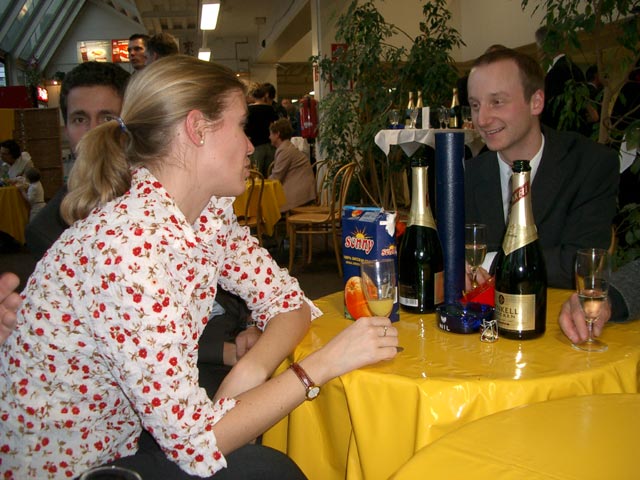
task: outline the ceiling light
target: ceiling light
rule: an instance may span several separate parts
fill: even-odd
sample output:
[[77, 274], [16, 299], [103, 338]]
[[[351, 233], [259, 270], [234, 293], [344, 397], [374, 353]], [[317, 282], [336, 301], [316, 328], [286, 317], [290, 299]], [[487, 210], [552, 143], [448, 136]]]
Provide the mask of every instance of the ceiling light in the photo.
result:
[[220, 9], [220, 0], [204, 0], [202, 4], [200, 30], [214, 30], [216, 27], [219, 13]]
[[211, 50], [208, 48], [200, 48], [198, 52], [198, 58], [199, 60], [210, 61], [211, 54]]

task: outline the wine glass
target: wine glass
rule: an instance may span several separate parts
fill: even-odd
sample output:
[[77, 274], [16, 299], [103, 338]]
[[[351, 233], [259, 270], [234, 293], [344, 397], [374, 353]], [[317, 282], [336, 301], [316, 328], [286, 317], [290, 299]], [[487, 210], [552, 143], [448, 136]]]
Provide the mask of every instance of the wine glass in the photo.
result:
[[410, 115], [410, 129], [415, 129], [416, 127], [417, 118], [419, 113], [419, 108], [415, 108], [411, 110]]
[[449, 120], [449, 110], [445, 107], [439, 107], [438, 112], [438, 119], [440, 126], [441, 130], [447, 127]]
[[478, 267], [481, 266], [485, 258], [487, 250], [486, 235], [486, 225], [475, 223], [465, 225], [465, 258], [471, 269], [472, 279], [472, 288], [477, 287], [476, 275]]
[[581, 343], [571, 345], [576, 349], [591, 352], [602, 352], [607, 350], [607, 344], [593, 337], [593, 324], [598, 320], [604, 304], [607, 300], [611, 271], [611, 259], [607, 250], [596, 248], [578, 250], [575, 265], [576, 288], [581, 306], [583, 310], [588, 327], [589, 336], [587, 340]]
[[97, 467], [85, 472], [80, 476], [79, 480], [142, 480], [141, 476], [137, 473], [126, 468], [114, 466], [105, 466], [101, 467]]
[[391, 126], [392, 129], [396, 129], [398, 127], [400, 116], [400, 114], [398, 110], [391, 110], [389, 113], [389, 119]]
[[[396, 298], [396, 283], [397, 279], [394, 259], [386, 258], [388, 259], [364, 260], [361, 263], [361, 279], [363, 292], [369, 308], [374, 316], [389, 317], [392, 311]], [[403, 351], [403, 347], [396, 347], [398, 352]]]
[[396, 284], [395, 259], [380, 259], [378, 260], [363, 260], [361, 263], [361, 277], [363, 292], [368, 304], [370, 310], [375, 316], [388, 317], [391, 313], [396, 296]]
[[470, 106], [462, 106], [461, 109], [461, 114], [463, 122], [463, 128], [466, 129], [473, 129], [473, 124], [472, 119], [471, 110]]

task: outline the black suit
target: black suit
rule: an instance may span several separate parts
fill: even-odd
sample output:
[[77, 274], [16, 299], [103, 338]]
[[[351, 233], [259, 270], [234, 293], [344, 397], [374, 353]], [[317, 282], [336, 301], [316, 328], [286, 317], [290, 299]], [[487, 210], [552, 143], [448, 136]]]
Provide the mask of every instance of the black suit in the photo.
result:
[[[544, 128], [545, 147], [531, 190], [533, 214], [546, 263], [549, 287], [574, 288], [573, 266], [577, 249], [589, 247], [608, 248], [611, 241], [612, 223], [616, 210], [619, 163], [614, 151], [572, 132], [560, 132]], [[497, 251], [501, 244], [505, 229], [498, 160], [496, 152], [487, 152], [465, 162], [465, 207], [466, 221], [487, 224], [488, 251]]]

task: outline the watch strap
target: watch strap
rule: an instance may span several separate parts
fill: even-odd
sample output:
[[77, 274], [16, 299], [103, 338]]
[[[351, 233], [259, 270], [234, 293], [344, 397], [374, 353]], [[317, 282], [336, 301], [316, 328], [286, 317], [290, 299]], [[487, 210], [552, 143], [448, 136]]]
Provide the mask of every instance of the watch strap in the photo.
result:
[[[293, 362], [289, 368], [294, 372], [305, 388], [306, 394], [306, 399], [310, 400], [316, 397], [319, 389], [303, 368], [297, 363]], [[315, 394], [311, 394], [313, 391]]]

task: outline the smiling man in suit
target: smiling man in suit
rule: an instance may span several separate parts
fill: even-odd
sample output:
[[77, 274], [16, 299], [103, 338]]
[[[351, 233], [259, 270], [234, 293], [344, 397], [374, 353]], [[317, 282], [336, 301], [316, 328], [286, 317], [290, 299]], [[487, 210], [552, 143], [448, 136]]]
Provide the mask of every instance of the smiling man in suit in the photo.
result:
[[[466, 222], [485, 223], [488, 227], [488, 250], [496, 252], [500, 247], [505, 230], [510, 198], [509, 184], [512, 163], [516, 160], [529, 160], [531, 167], [533, 213], [546, 262], [549, 287], [574, 288], [573, 265], [577, 249], [589, 247], [608, 248], [611, 241], [612, 223], [616, 210], [619, 164], [615, 152], [580, 135], [570, 132], [560, 132], [541, 126], [540, 116], [544, 108], [544, 74], [535, 59], [513, 50], [506, 49], [485, 54], [475, 61], [468, 79], [468, 93], [474, 124], [490, 151], [465, 162], [465, 204]], [[488, 255], [488, 263], [494, 258]]]

